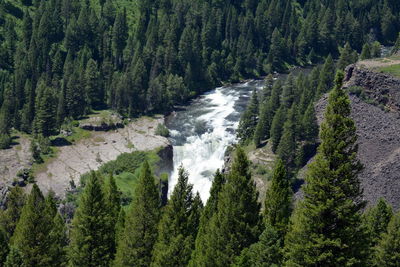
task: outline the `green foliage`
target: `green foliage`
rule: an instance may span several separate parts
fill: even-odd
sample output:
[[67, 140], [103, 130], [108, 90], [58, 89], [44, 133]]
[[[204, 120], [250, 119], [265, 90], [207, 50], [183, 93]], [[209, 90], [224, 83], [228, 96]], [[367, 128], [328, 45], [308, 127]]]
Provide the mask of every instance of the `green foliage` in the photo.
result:
[[62, 267], [67, 266], [68, 261], [67, 258], [67, 248], [68, 242], [67, 233], [67, 229], [64, 220], [58, 212], [54, 217], [53, 222], [53, 227], [49, 235], [52, 245], [50, 248], [49, 253], [51, 256], [52, 262], [51, 260], [50, 266], [58, 266]]
[[6, 133], [7, 134], [0, 134], [0, 149], [5, 149], [9, 148], [10, 145], [12, 140], [10, 135]]
[[280, 107], [276, 113], [272, 121], [270, 133], [272, 145], [272, 152], [276, 152], [277, 149], [282, 135], [283, 129], [283, 124], [285, 123], [286, 117], [286, 111], [287, 111], [284, 107]]
[[157, 237], [157, 225], [159, 220], [160, 210], [159, 212], [160, 202], [159, 195], [157, 186], [151, 173], [149, 164], [145, 162], [142, 168], [140, 176], [135, 191], [134, 198], [132, 202], [125, 221], [125, 227], [119, 241], [114, 266], [130, 266], [134, 265], [143, 266], [149, 266], [151, 261], [153, 247]]
[[8, 245], [6, 232], [1, 228], [0, 229], [0, 264], [2, 265], [5, 263], [7, 255], [9, 251], [9, 249]]
[[242, 143], [246, 143], [249, 139], [253, 137], [255, 129], [257, 125], [259, 110], [259, 105], [258, 94], [256, 90], [252, 91], [252, 95], [248, 105], [247, 106], [246, 110], [244, 111], [240, 120], [239, 126], [237, 131], [237, 135], [240, 139]]
[[0, 221], [1, 229], [5, 230], [6, 237], [7, 242], [13, 235], [17, 224], [21, 215], [22, 207], [24, 206], [26, 198], [24, 191], [18, 186], [14, 186], [16, 187], [11, 188], [9, 193], [7, 196], [7, 206], [6, 210], [1, 212]]
[[20, 252], [17, 248], [12, 246], [10, 249], [10, 252], [8, 253], [6, 261], [4, 266], [7, 267], [19, 267], [24, 266], [24, 264], [22, 256]]
[[370, 45], [367, 43], [365, 44], [364, 44], [360, 57], [361, 60], [369, 59], [372, 58]]
[[72, 222], [72, 227], [70, 235], [69, 256], [71, 266], [108, 266], [114, 256], [110, 253], [115, 242], [114, 235], [111, 234], [114, 227], [111, 222], [107, 208], [107, 204], [101, 183], [101, 177], [92, 172], [81, 196], [80, 195], [79, 204]]
[[301, 127], [302, 131], [301, 135], [303, 136], [304, 140], [311, 143], [315, 143], [318, 136], [319, 128], [317, 121], [317, 120], [314, 109], [314, 103], [311, 102], [308, 106], [304, 115], [301, 122]]
[[278, 156], [284, 161], [287, 166], [293, 166], [295, 158], [296, 145], [295, 132], [295, 123], [294, 125], [295, 117], [295, 107], [293, 107], [289, 110], [288, 115], [288, 117], [283, 126], [282, 134], [277, 147], [276, 151]]
[[104, 164], [102, 166], [99, 170], [101, 173], [108, 174], [112, 173], [115, 174], [120, 174], [124, 172], [128, 172], [133, 173], [138, 169], [145, 160], [149, 161], [150, 165], [152, 165], [158, 161], [159, 157], [154, 153], [148, 153], [141, 151], [137, 151], [130, 153], [123, 153], [117, 157], [116, 161], [111, 161]]
[[325, 120], [321, 127], [320, 137], [322, 141], [314, 162], [309, 165], [306, 179], [307, 183], [304, 188], [304, 199], [297, 206], [294, 213], [291, 226], [285, 242], [285, 257], [287, 266], [335, 266], [339, 265], [358, 266], [364, 266], [368, 253], [368, 246], [366, 238], [366, 231], [361, 222], [361, 210], [364, 206], [360, 184], [356, 174], [362, 169], [357, 157], [357, 151], [355, 126], [350, 117], [350, 101], [342, 87], [343, 73], [339, 72], [335, 81], [335, 87], [329, 96], [327, 109], [325, 115]]
[[392, 65], [379, 68], [379, 72], [380, 71], [384, 73], [387, 73], [396, 77], [400, 77], [400, 64], [394, 64], [396, 65]]
[[[294, 65], [314, 64], [328, 55], [338, 56], [338, 48], [348, 43], [359, 52], [367, 39], [376, 38], [384, 45], [393, 43], [400, 29], [399, 20], [400, 6], [392, 0], [372, 1], [352, 0], [345, 4], [342, 0], [328, 1], [235, 1], [224, 4], [220, 1], [189, 1], [165, 0], [157, 2], [145, 1], [115, 0], [86, 1], [80, 0], [33, 1], [29, 0], [18, 1], [3, 0], [0, 6], [0, 106], [6, 106], [9, 119], [7, 129], [15, 128], [29, 133], [33, 131], [47, 136], [57, 131], [67, 117], [80, 118], [94, 108], [111, 108], [127, 116], [136, 116], [146, 113], [170, 111], [174, 104], [184, 102], [190, 98], [225, 81], [237, 81], [274, 72], [284, 72]], [[355, 60], [355, 53], [344, 47], [339, 64], [341, 68]]]
[[[380, 198], [377, 204], [366, 211], [363, 215], [363, 223], [368, 232], [369, 246], [376, 251], [376, 246], [380, 241], [383, 234], [387, 233], [387, 228], [390, 221], [393, 216], [393, 212], [391, 206], [382, 198]], [[378, 265], [374, 265], [374, 257], [376, 253], [370, 255], [368, 264], [372, 266], [380, 266]]]
[[333, 76], [335, 71], [335, 68], [333, 59], [331, 55], [329, 55], [326, 59], [324, 64], [320, 73], [317, 91], [317, 97], [320, 97], [320, 95], [324, 94], [330, 90], [333, 86], [333, 82], [334, 78]]
[[210, 192], [210, 196], [205, 206], [202, 214], [200, 218], [199, 228], [197, 236], [195, 242], [195, 248], [192, 254], [189, 266], [208, 266], [208, 255], [213, 252], [209, 250], [211, 247], [209, 236], [210, 234], [210, 220], [217, 211], [218, 207], [219, 194], [221, 191], [226, 181], [225, 177], [218, 169], [215, 174], [214, 178]]
[[379, 242], [375, 256], [374, 263], [378, 266], [384, 266], [382, 267], [391, 266], [398, 266], [400, 261], [400, 213], [398, 212], [393, 216], [388, 225], [387, 229], [387, 233], [384, 233], [380, 242]]
[[261, 230], [260, 226], [261, 222], [260, 211], [260, 204], [257, 202], [258, 194], [249, 172], [249, 162], [244, 152], [241, 148], [237, 148], [234, 161], [230, 172], [226, 178], [227, 180], [218, 197], [218, 203], [217, 210], [213, 215], [209, 223], [209, 228], [206, 238], [207, 241], [203, 260], [205, 266], [226, 266], [234, 263], [237, 256], [239, 256], [242, 250], [257, 241]]
[[371, 55], [373, 58], [377, 58], [381, 57], [381, 44], [377, 41], [376, 41], [372, 44], [371, 51]]
[[40, 190], [37, 185], [33, 185], [32, 191], [28, 197], [26, 203], [23, 208], [20, 218], [10, 242], [11, 246], [17, 249], [25, 266], [48, 266], [58, 258], [63, 256], [61, 255], [53, 255], [51, 249], [58, 244], [52, 242], [56, 241], [52, 237], [52, 232], [54, 228], [53, 223], [53, 214], [50, 210]]
[[154, 246], [153, 257], [151, 266], [184, 266], [188, 264], [193, 249], [195, 244], [195, 238], [197, 234], [199, 221], [198, 215], [199, 213], [197, 201], [196, 202], [192, 192], [192, 185], [188, 183], [188, 175], [184, 169], [180, 167], [179, 171], [178, 182], [173, 191], [168, 203], [165, 207], [158, 228], [158, 237]]
[[264, 214], [265, 220], [265, 224], [272, 227], [277, 230], [282, 239], [286, 232], [289, 219], [291, 212], [292, 191], [291, 191], [289, 179], [286, 172], [285, 166], [283, 161], [279, 159], [277, 161], [273, 171], [272, 179], [266, 193]]
[[392, 56], [393, 55], [397, 54], [400, 50], [400, 33], [399, 33], [394, 46], [393, 47], [391, 51]]
[[158, 124], [156, 130], [155, 129], [155, 134], [158, 135], [165, 137], [169, 137], [169, 131], [167, 127], [163, 124]]
[[248, 248], [244, 248], [239, 257], [237, 257], [235, 263], [231, 266], [240, 267], [274, 267], [281, 266], [281, 261], [282, 257], [281, 253], [282, 243], [283, 245], [281, 236], [275, 228], [267, 224], [265, 229], [261, 235], [258, 242], [252, 245]]
[[35, 108], [36, 114], [35, 119], [33, 123], [34, 127], [34, 131], [36, 134], [40, 134], [46, 137], [50, 136], [55, 132], [56, 122], [56, 106], [57, 100], [52, 88], [45, 85], [44, 80], [38, 85], [36, 98], [35, 103]]
[[375, 206], [367, 210], [364, 215], [363, 219], [367, 229], [368, 229], [370, 238], [371, 238], [372, 246], [376, 245], [380, 239], [382, 234], [386, 233], [388, 224], [393, 216], [393, 212], [391, 207], [384, 199], [380, 198]]
[[339, 70], [343, 70], [349, 65], [356, 62], [358, 60], [358, 56], [357, 52], [353, 50], [349, 43], [347, 42], [343, 48], [341, 50], [340, 57], [338, 62], [338, 66], [337, 66]]

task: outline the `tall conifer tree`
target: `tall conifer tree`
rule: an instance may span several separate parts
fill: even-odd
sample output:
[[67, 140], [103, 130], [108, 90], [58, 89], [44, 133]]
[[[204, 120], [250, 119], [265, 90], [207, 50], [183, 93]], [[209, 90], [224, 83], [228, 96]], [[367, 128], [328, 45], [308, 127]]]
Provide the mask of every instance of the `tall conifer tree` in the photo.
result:
[[105, 197], [101, 184], [100, 177], [93, 172], [92, 171], [79, 201], [79, 205], [77, 209], [72, 223], [72, 227], [70, 235], [69, 257], [71, 266], [82, 267], [108, 266], [113, 256], [114, 255], [110, 255], [111, 247], [115, 241], [109, 233], [114, 226], [110, 224]]
[[298, 205], [292, 220], [292, 225], [285, 241], [285, 266], [364, 266], [367, 254], [365, 230], [361, 223], [361, 211], [365, 204], [362, 198], [362, 190], [357, 176], [361, 169], [361, 165], [357, 158], [356, 131], [355, 125], [350, 116], [350, 101], [347, 94], [342, 88], [343, 73], [339, 72], [335, 81], [335, 87], [329, 97], [327, 109], [325, 115], [325, 120], [321, 127], [320, 137], [322, 141], [314, 162], [310, 164], [306, 178], [307, 184], [303, 187], [304, 193], [304, 198]]
[[123, 232], [119, 241], [114, 266], [149, 266], [151, 262], [153, 247], [157, 238], [157, 226], [159, 221], [160, 209], [160, 202], [158, 189], [151, 172], [149, 164], [145, 162], [142, 167], [141, 173], [137, 184], [135, 190], [134, 198], [131, 204], [130, 209], [127, 215]]
[[239, 147], [236, 151], [232, 169], [227, 177], [227, 181], [219, 195], [218, 206], [217, 212], [211, 218], [208, 236], [210, 245], [209, 250], [210, 254], [206, 256], [208, 264], [204, 266], [228, 266], [234, 263], [236, 258], [241, 252], [245, 248], [256, 242], [260, 234], [261, 226], [260, 206], [257, 201], [258, 197], [254, 182], [252, 181], [249, 168], [249, 162], [243, 150]]
[[19, 252], [23, 261], [24, 266], [30, 266], [34, 267], [45, 266], [49, 266], [53, 260], [50, 250], [53, 244], [50, 235], [53, 225], [53, 216], [48, 211], [45, 199], [38, 186], [34, 184], [31, 192], [22, 210], [21, 216], [16, 227], [14, 234], [10, 242], [12, 246], [16, 248]]
[[153, 256], [153, 260], [151, 266], [155, 267], [162, 266], [185, 266], [188, 264], [194, 245], [195, 238], [197, 234], [197, 228], [195, 227], [195, 222], [188, 220], [193, 216], [192, 214], [197, 212], [194, 208], [194, 197], [192, 191], [192, 185], [188, 183], [188, 175], [184, 169], [179, 168], [178, 182], [174, 189], [170, 199], [168, 203], [164, 209], [163, 214], [158, 227], [158, 238], [154, 247]]

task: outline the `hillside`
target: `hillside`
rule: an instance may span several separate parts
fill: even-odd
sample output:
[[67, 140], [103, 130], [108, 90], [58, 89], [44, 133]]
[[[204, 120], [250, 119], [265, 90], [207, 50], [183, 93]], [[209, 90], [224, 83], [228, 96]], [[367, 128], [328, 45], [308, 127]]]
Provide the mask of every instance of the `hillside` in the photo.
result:
[[[354, 65], [350, 65], [346, 70], [346, 82], [344, 87], [348, 88], [350, 95], [352, 111], [351, 116], [356, 123], [359, 149], [359, 158], [364, 166], [363, 170], [359, 176], [364, 190], [364, 196], [370, 205], [374, 205], [380, 197], [384, 197], [396, 210], [400, 208], [400, 120], [399, 112], [400, 102], [400, 79], [388, 74], [380, 72], [381, 68], [399, 64], [398, 60], [382, 59], [371, 61], [361, 61]], [[325, 95], [316, 105], [316, 111], [319, 121], [321, 123], [326, 105], [327, 98]]]

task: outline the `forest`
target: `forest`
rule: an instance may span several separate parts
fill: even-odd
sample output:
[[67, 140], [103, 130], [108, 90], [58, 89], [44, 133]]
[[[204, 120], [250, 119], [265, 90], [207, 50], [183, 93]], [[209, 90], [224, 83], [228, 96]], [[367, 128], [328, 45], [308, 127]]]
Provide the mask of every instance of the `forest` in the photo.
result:
[[[350, 117], [350, 101], [347, 93], [342, 87], [345, 67], [359, 59], [379, 57], [381, 45], [393, 46], [393, 52], [400, 50], [400, 2], [396, 0], [175, 0], [140, 1], [117, 0], [4, 0], [0, 2], [0, 149], [8, 148], [16, 132], [29, 135], [40, 143], [87, 115], [96, 110], [110, 109], [127, 118], [172, 111], [174, 107], [216, 86], [252, 78], [265, 77], [265, 87], [259, 92], [254, 91], [240, 122], [237, 134], [240, 141], [229, 173], [216, 172], [208, 201], [204, 203], [188, 181], [188, 173], [181, 167], [178, 181], [166, 204], [160, 198], [160, 179], [154, 175], [154, 167], [143, 160], [133, 198], [125, 204], [116, 185], [113, 173], [92, 172], [87, 177], [78, 198], [72, 219], [66, 218], [59, 208], [59, 200], [51, 193], [44, 195], [35, 183], [29, 193], [16, 185], [7, 196], [6, 210], [0, 210], [0, 266], [12, 267], [31, 266], [238, 266], [400, 266], [400, 217], [383, 198], [372, 208], [364, 202], [358, 174], [363, 167], [357, 158], [357, 136], [354, 122]], [[252, 178], [249, 160], [240, 145], [252, 143], [257, 147], [264, 145], [267, 139], [271, 144], [273, 152], [278, 155], [263, 204]], [[296, 199], [293, 190], [296, 174], [314, 154], [314, 161], [308, 165], [302, 199]], [[314, 66], [309, 74], [274, 81], [273, 74], [288, 72], [294, 66]], [[323, 123], [318, 127], [314, 106], [317, 100], [328, 92], [329, 96]], [[42, 148], [33, 146], [34, 153]]]
[[181, 167], [178, 181], [167, 203], [162, 203], [158, 183], [147, 160], [143, 162], [133, 198], [128, 207], [121, 207], [121, 197], [112, 174], [107, 176], [92, 171], [87, 179], [72, 220], [66, 222], [57, 208], [57, 201], [51, 193], [44, 197], [36, 183], [28, 195], [18, 186], [12, 188], [8, 196], [7, 209], [0, 213], [0, 262], [5, 266], [207, 266], [398, 266], [400, 253], [399, 243], [400, 233], [400, 212], [395, 213], [385, 199], [380, 199], [376, 205], [365, 209], [367, 203], [363, 199], [358, 174], [362, 168], [357, 156], [355, 125], [350, 116], [350, 103], [348, 95], [342, 88], [343, 72], [338, 71], [328, 98], [328, 105], [319, 135], [321, 141], [314, 161], [308, 167], [302, 199], [294, 203], [290, 170], [280, 158], [276, 161], [263, 205], [259, 202], [258, 193], [250, 171], [250, 163], [243, 149], [237, 146], [230, 173], [215, 172], [209, 200], [204, 205], [198, 193], [193, 192], [187, 172]]
[[[400, 4], [397, 0], [337, 0], [333, 1], [315, 0], [284, 1], [280, 0], [205, 0], [199, 1], [177, 0], [142, 1], [116, 0], [14, 0], [0, 1], [0, 147], [9, 147], [12, 129], [46, 138], [57, 133], [64, 127], [95, 109], [111, 108], [124, 116], [133, 117], [143, 114], [168, 112], [177, 104], [182, 103], [194, 96], [222, 83], [238, 81], [245, 78], [258, 77], [274, 72], [283, 72], [295, 65], [308, 65], [323, 61], [329, 55], [336, 59], [344, 48], [361, 53], [364, 44], [376, 48], [376, 42], [387, 45], [394, 44], [400, 30], [399, 16]], [[355, 57], [355, 52], [346, 57]]]

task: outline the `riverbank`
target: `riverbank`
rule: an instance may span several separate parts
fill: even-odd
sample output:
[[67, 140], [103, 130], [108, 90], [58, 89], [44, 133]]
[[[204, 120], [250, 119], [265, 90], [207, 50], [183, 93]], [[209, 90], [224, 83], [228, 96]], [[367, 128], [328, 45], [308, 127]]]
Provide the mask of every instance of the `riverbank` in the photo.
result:
[[[44, 163], [32, 165], [32, 156], [30, 150], [30, 141], [28, 136], [22, 136], [17, 139], [18, 144], [9, 149], [0, 151], [0, 170], [2, 170], [2, 178], [1, 183], [4, 185], [11, 185], [19, 170], [32, 168], [32, 175], [35, 181], [44, 193], [50, 190], [54, 191], [57, 196], [63, 197], [73, 181], [77, 186], [81, 175], [90, 171], [99, 169], [103, 164], [115, 160], [119, 155], [136, 151], [156, 151], [162, 160], [162, 164], [159, 168], [158, 172], [170, 172], [172, 167], [172, 147], [168, 139], [162, 136], [156, 134], [156, 129], [159, 124], [164, 124], [164, 116], [158, 115], [151, 117], [143, 117], [132, 120], [123, 127], [105, 131], [84, 131], [81, 138], [72, 143], [68, 142], [62, 142], [53, 147], [55, 152], [53, 156], [46, 159]], [[29, 190], [30, 184], [27, 187]]]

